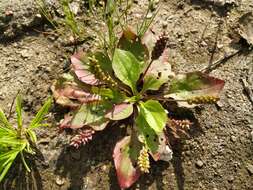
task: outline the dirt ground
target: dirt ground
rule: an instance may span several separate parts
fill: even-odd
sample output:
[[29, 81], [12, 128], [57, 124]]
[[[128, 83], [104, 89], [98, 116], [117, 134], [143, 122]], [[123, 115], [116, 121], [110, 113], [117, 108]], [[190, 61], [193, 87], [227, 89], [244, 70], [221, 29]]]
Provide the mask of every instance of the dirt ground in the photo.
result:
[[[253, 104], [245, 91], [242, 80], [247, 80], [253, 90], [253, 53], [245, 47], [245, 40], [238, 41], [235, 36], [238, 36], [236, 30], [240, 18], [245, 14], [253, 11], [253, 0], [234, 1], [196, 0], [164, 0], [152, 27], [155, 31], [166, 31], [169, 38], [170, 57], [169, 61], [176, 72], [186, 72], [200, 70], [207, 67], [210, 62], [214, 62], [239, 51], [235, 56], [226, 60], [210, 71], [210, 75], [223, 79], [226, 83], [220, 101], [217, 105], [207, 105], [185, 112], [186, 117], [192, 117], [196, 122], [191, 132], [191, 138], [177, 143], [173, 148], [174, 154], [173, 160], [169, 163], [161, 162], [152, 162], [152, 168], [149, 174], [143, 175], [140, 179], [131, 189], [148, 190], [190, 190], [194, 189], [215, 190], [253, 190]], [[45, 33], [45, 24], [38, 14], [38, 8], [28, 0], [1, 0], [0, 5], [0, 105], [8, 114], [12, 103], [19, 89], [24, 97], [24, 107], [27, 120], [37, 111], [43, 102], [50, 94], [50, 86], [54, 80], [67, 69], [69, 62], [67, 58], [73, 52], [73, 47], [63, 47], [60, 41]], [[65, 134], [58, 131], [57, 124], [63, 116], [56, 105], [50, 115], [52, 127], [38, 131], [39, 140], [38, 147], [44, 157], [44, 161], [35, 161], [33, 173], [22, 177], [17, 170], [12, 170], [5, 181], [0, 185], [0, 189], [9, 190], [13, 189], [24, 190], [32, 189], [37, 190], [119, 190], [112, 159], [112, 151], [115, 144], [125, 133], [124, 129], [110, 127], [101, 133], [97, 134], [91, 142], [78, 150], [67, 146]], [[132, 20], [138, 21], [143, 10], [142, 2], [135, 1], [135, 8], [131, 15]], [[79, 47], [87, 48], [92, 42], [87, 41]], [[14, 179], [23, 183], [13, 183]], [[91, 25], [87, 25], [88, 32]]]

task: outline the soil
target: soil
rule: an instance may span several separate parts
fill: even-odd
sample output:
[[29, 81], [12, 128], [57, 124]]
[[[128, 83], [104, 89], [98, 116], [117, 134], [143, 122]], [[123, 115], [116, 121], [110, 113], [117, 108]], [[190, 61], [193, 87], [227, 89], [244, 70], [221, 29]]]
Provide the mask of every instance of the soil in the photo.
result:
[[[253, 85], [253, 52], [245, 46], [245, 39], [239, 41], [234, 37], [238, 35], [235, 29], [239, 23], [239, 19], [245, 14], [253, 11], [253, 0], [240, 1], [190, 0], [164, 0], [160, 10], [152, 26], [154, 30], [159, 32], [166, 31], [169, 37], [170, 61], [175, 72], [186, 72], [204, 69], [211, 63], [221, 59], [238, 51], [241, 51], [209, 71], [211, 75], [223, 79], [226, 83], [220, 101], [217, 105], [205, 105], [185, 112], [186, 117], [190, 117], [196, 121], [190, 132], [190, 138], [176, 143], [173, 148], [173, 159], [170, 163], [162, 162], [152, 162], [152, 168], [149, 174], [143, 175], [137, 183], [130, 189], [151, 190], [173, 189], [186, 190], [196, 189], [225, 190], [253, 190], [253, 104], [245, 90], [242, 81], [247, 80], [252, 91]], [[68, 58], [75, 49], [72, 47], [64, 47], [59, 39], [52, 36], [48, 27], [40, 17], [36, 5], [27, 0], [23, 1], [15, 0], [10, 1], [2, 0], [0, 4], [0, 87], [0, 106], [6, 113], [10, 112], [12, 102], [19, 90], [23, 96], [26, 122], [28, 121], [50, 94], [50, 86], [55, 79], [68, 68], [69, 62]], [[66, 144], [67, 138], [65, 134], [58, 131], [57, 125], [63, 116], [63, 112], [56, 104], [49, 115], [53, 127], [38, 130], [38, 148], [44, 156], [43, 162], [40, 157], [33, 165], [33, 172], [22, 177], [19, 171], [14, 166], [5, 181], [0, 185], [0, 189], [9, 190], [13, 189], [24, 190], [32, 189], [47, 190], [97, 190], [115, 190], [119, 189], [112, 158], [112, 153], [115, 143], [124, 136], [125, 130], [111, 126], [101, 133], [97, 133], [92, 141], [78, 150], [71, 148]], [[130, 17], [137, 22], [144, 10], [142, 1], [135, 1], [135, 8]], [[92, 39], [80, 45], [78, 49], [91, 47]], [[14, 110], [11, 110], [11, 117], [15, 119]], [[85, 17], [85, 13], [79, 13], [81, 17]], [[86, 26], [88, 31], [92, 24]]]

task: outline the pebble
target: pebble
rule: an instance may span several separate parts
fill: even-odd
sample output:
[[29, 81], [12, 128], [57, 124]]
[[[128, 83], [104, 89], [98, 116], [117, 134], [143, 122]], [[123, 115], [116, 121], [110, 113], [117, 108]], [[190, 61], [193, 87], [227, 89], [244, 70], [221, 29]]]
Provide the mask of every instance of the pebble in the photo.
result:
[[108, 166], [104, 165], [101, 167], [102, 171], [106, 172], [107, 168], [107, 167]]
[[225, 105], [220, 101], [219, 101], [216, 103], [219, 108], [221, 108]]
[[232, 183], [234, 181], [234, 177], [233, 176], [229, 176], [228, 181], [230, 183]]
[[202, 168], [204, 164], [201, 160], [199, 160], [196, 162], [196, 166], [199, 168]]
[[22, 58], [27, 58], [31, 57], [31, 55], [28, 50], [24, 49], [25, 50], [21, 50], [20, 53]]
[[236, 138], [233, 134], [231, 137], [231, 141], [234, 142], [236, 142]]
[[61, 186], [65, 183], [65, 179], [59, 176], [57, 176], [55, 181], [57, 185]]
[[247, 164], [246, 169], [247, 167], [247, 169], [251, 176], [252, 174], [253, 176], [253, 165], [251, 164]]
[[167, 21], [163, 21], [162, 24], [163, 29], [166, 29], [168, 25]]
[[153, 15], [151, 12], [149, 12], [146, 17], [147, 19], [151, 19]]
[[250, 134], [251, 136], [251, 140], [253, 143], [253, 132], [252, 130]]
[[207, 43], [204, 41], [202, 41], [201, 44], [203, 46], [207, 46]]

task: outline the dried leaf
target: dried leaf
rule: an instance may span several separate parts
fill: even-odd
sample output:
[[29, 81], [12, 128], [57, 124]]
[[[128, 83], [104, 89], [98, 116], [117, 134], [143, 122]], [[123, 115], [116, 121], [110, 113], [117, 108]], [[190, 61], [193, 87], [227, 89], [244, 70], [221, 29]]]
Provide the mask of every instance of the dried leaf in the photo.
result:
[[151, 153], [151, 155], [155, 161], [162, 160], [168, 162], [172, 159], [173, 152], [172, 151], [168, 145], [167, 139], [164, 133], [165, 132], [163, 132], [158, 135], [158, 148], [156, 152], [155, 153]]
[[144, 78], [144, 80], [143, 91], [148, 90], [158, 90], [164, 83], [168, 82], [168, 80], [174, 76], [174, 74], [171, 70], [171, 66], [168, 62], [168, 49], [165, 49], [163, 53], [158, 60], [153, 61]]
[[100, 100], [100, 96], [88, 93], [89, 92], [86, 92], [81, 88], [76, 85], [78, 84], [72, 83], [64, 83], [57, 81], [52, 85], [51, 89], [53, 93], [53, 97], [55, 98], [56, 102], [57, 103], [63, 106], [66, 106], [74, 108], [79, 106], [81, 104], [95, 102]]
[[144, 35], [142, 39], [142, 43], [146, 45], [147, 48], [149, 53], [149, 57], [151, 57], [152, 52], [156, 42], [158, 39], [154, 32], [152, 30], [148, 30]]
[[141, 62], [149, 59], [149, 53], [147, 48], [133, 31], [129, 28], [128, 28], [124, 30], [122, 35], [117, 46], [120, 49], [125, 50], [130, 52]]

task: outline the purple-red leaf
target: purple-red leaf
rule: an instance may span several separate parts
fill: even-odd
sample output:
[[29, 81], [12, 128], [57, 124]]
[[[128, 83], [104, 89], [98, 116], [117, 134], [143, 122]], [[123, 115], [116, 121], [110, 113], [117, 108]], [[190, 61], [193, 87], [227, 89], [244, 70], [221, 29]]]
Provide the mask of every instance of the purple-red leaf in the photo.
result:
[[192, 72], [190, 73], [177, 75], [172, 81], [166, 96], [164, 97], [171, 98], [172, 98], [176, 100], [181, 100], [179, 101], [178, 102], [179, 106], [192, 107], [194, 107], [194, 103], [193, 105], [188, 104], [188, 102], [183, 100], [189, 100], [193, 98], [200, 97], [215, 97], [213, 98], [219, 97], [219, 95], [224, 86], [225, 82], [223, 80], [215, 78], [203, 73], [199, 72]]
[[126, 189], [124, 188], [129, 188], [132, 184], [136, 182], [140, 175], [140, 171], [133, 166], [133, 161], [131, 160], [130, 151], [130, 146], [129, 148], [131, 138], [129, 136], [124, 138], [116, 144], [113, 154], [114, 162], [116, 170], [118, 181], [121, 188]]
[[72, 117], [70, 114], [66, 114], [65, 116], [64, 114], [64, 118], [65, 119], [61, 120], [60, 125], [60, 129], [70, 128], [71, 127], [71, 123]]
[[99, 80], [97, 79], [96, 78], [94, 74], [90, 71], [89, 61], [84, 52], [79, 52], [79, 53], [72, 55], [71, 58], [72, 67], [78, 79], [83, 82], [90, 85], [97, 85], [99, 84]]
[[112, 110], [111, 110], [105, 115], [105, 119], [106, 118], [113, 120], [121, 120], [126, 118], [130, 116], [133, 112], [133, 105], [128, 103], [123, 103], [115, 105], [114, 105]]
[[91, 94], [87, 92], [83, 91], [83, 89], [79, 88], [75, 83], [69, 84], [59, 83], [55, 82], [51, 88], [54, 97], [57, 103], [63, 106], [74, 107], [72, 108], [77, 107], [81, 104], [94, 102], [100, 100], [100, 97], [97, 95]]

